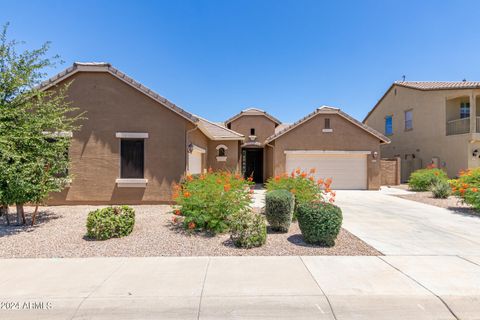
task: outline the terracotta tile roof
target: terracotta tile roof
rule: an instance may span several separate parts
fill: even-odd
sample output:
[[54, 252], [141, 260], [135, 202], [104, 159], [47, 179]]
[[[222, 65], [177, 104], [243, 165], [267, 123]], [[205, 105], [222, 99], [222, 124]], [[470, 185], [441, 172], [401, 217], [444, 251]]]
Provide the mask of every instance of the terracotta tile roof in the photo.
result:
[[434, 90], [455, 89], [475, 89], [480, 88], [480, 82], [476, 81], [396, 81], [394, 84], [405, 87], [421, 90]]
[[188, 112], [158, 94], [117, 69], [112, 67], [110, 63], [102, 62], [75, 62], [72, 66], [43, 82], [39, 85], [38, 89], [45, 90], [76, 73], [81, 71], [92, 72], [107, 72], [135, 88], [143, 93], [191, 122], [196, 123], [198, 119]]
[[199, 120], [198, 123], [199, 129], [208, 137], [213, 140], [244, 140], [244, 136], [241, 134], [227, 128], [219, 124], [195, 115], [195, 117]]
[[390, 139], [385, 136], [374, 129], [357, 120], [344, 112], [337, 108], [332, 107], [328, 106], [323, 106], [318, 108], [313, 112], [301, 119], [287, 127], [277, 132], [273, 135], [267, 138], [266, 143], [268, 143], [274, 140], [293, 129], [319, 114], [337, 114], [368, 132], [373, 135], [379, 139], [384, 143], [390, 143]]
[[278, 125], [280, 125], [281, 121], [271, 115], [265, 111], [261, 109], [255, 108], [248, 108], [243, 110], [239, 113], [225, 121], [226, 125], [227, 124], [242, 116], [247, 115], [261, 115], [265, 116], [274, 122]]

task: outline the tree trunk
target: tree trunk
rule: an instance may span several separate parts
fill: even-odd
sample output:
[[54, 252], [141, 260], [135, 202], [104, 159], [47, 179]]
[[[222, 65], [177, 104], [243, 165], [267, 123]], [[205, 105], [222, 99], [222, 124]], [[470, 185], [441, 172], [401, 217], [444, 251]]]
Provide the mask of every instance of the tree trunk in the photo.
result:
[[8, 205], [1, 205], [0, 208], [0, 216], [3, 215], [5, 216], [5, 220], [8, 226], [9, 224], [10, 226], [9, 215], [9, 209]]
[[35, 209], [32, 215], [32, 219], [31, 226], [34, 226], [36, 218], [36, 217], [38, 210], [38, 205], [36, 205]]
[[17, 223], [18, 225], [22, 225], [26, 224], [26, 222], [24, 210], [23, 204], [18, 204], [16, 205], [17, 211]]

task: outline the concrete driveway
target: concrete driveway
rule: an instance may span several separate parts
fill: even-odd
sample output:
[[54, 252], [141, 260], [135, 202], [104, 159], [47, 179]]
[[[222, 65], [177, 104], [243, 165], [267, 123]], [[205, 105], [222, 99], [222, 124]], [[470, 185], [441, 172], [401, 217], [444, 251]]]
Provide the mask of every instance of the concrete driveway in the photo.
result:
[[388, 190], [380, 191], [337, 191], [337, 203], [342, 209], [344, 216], [344, 227], [352, 233], [386, 255], [480, 255], [480, 217], [460, 214], [446, 209], [396, 197], [390, 194]]

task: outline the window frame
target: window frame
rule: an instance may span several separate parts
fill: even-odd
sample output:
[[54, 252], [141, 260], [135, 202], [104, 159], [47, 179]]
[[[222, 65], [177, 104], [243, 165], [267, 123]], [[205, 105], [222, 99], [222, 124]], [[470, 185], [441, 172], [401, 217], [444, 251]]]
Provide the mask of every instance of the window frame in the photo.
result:
[[[127, 137], [125, 138], [120, 138], [119, 141], [119, 171], [119, 180], [144, 180], [145, 178], [146, 158], [146, 147], [145, 138], [133, 138]], [[141, 141], [143, 144], [143, 150], [142, 177], [123, 177], [122, 174], [122, 141]]]
[[[405, 131], [409, 131], [413, 130], [413, 109], [409, 109], [404, 111], [404, 129]], [[407, 114], [409, 114], [411, 115], [411, 119], [409, 121], [407, 118]], [[392, 132], [393, 130], [393, 121], [392, 123]], [[410, 123], [410, 125], [408, 128], [408, 123]]]
[[[390, 136], [393, 135], [393, 115], [387, 115], [386, 117], [385, 115], [384, 132], [386, 136]], [[387, 120], [390, 119], [390, 133], [387, 129]]]
[[331, 127], [331, 123], [330, 118], [324, 118], [324, 129], [332, 129]]
[[[460, 114], [459, 115], [460, 119], [470, 118], [471, 112], [470, 106], [470, 102], [460, 102], [460, 106], [459, 110]], [[466, 117], [465, 115], [466, 113], [461, 111], [465, 111], [466, 110], [468, 111], [468, 115]]]

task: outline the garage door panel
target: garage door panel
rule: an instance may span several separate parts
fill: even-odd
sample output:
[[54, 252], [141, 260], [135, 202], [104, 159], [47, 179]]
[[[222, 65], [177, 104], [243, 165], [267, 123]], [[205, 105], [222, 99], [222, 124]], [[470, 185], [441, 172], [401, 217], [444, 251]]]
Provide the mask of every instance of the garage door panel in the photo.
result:
[[315, 179], [321, 179], [332, 178], [332, 189], [367, 189], [367, 158], [365, 154], [286, 154], [286, 171], [290, 172], [299, 168], [303, 171], [307, 172], [314, 167], [316, 170]]
[[193, 152], [189, 154], [189, 173], [192, 174], [200, 174], [202, 171], [202, 153], [195, 150]]

